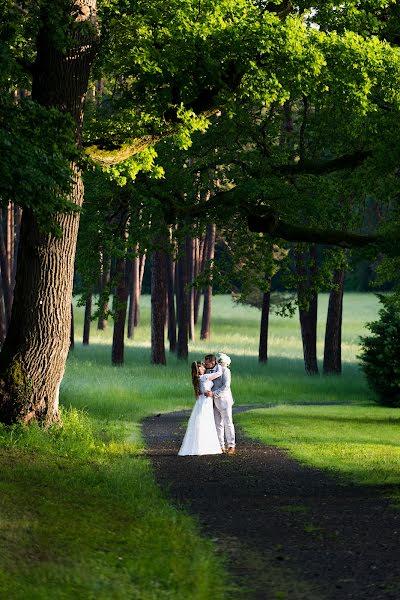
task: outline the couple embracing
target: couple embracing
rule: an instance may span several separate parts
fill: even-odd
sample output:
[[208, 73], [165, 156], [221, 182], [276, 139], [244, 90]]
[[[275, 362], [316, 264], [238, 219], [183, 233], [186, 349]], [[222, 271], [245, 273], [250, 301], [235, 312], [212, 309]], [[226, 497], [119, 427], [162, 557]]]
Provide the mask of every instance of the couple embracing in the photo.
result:
[[196, 398], [196, 402], [192, 411], [184, 438], [178, 455], [182, 456], [193, 455], [220, 454], [226, 451], [229, 455], [235, 453], [235, 431], [232, 419], [232, 410], [233, 400], [230, 386], [231, 382], [231, 374], [229, 368], [231, 360], [225, 353], [219, 353], [218, 358], [214, 355], [205, 356], [204, 362], [198, 361], [192, 363], [192, 381]]

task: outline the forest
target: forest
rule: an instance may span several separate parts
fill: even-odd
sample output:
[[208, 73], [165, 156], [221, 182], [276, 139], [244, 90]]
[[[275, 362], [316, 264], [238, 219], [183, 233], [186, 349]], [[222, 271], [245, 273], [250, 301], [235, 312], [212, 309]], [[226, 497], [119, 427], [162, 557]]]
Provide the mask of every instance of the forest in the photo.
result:
[[[330, 437], [328, 420], [354, 419], [354, 428], [376, 424], [372, 435], [392, 448], [382, 463], [398, 465], [392, 428], [400, 402], [400, 203], [400, 8], [394, 0], [308, 2], [249, 0], [0, 0], [0, 458], [19, 464], [20, 487], [4, 500], [6, 514], [12, 494], [22, 501], [21, 488], [33, 489], [45, 463], [77, 476], [75, 507], [93, 462], [111, 481], [98, 482], [101, 498], [93, 504], [93, 515], [106, 520], [107, 489], [113, 479], [116, 512], [126, 515], [128, 502], [140, 504], [147, 493], [153, 504], [144, 520], [165, 511], [160, 535], [165, 536], [172, 518], [202, 550], [193, 559], [202, 573], [198, 581], [164, 565], [166, 550], [154, 559], [161, 569], [153, 582], [145, 557], [142, 575], [132, 576], [133, 565], [121, 576], [89, 547], [64, 596], [60, 593], [66, 573], [48, 583], [39, 574], [34, 598], [90, 597], [107, 598], [184, 598], [191, 589], [195, 598], [225, 597], [229, 590], [223, 571], [239, 578], [237, 598], [328, 598], [333, 582], [313, 593], [280, 587], [283, 575], [271, 570], [267, 585], [258, 571], [256, 591], [246, 592], [249, 582], [234, 570], [238, 558], [216, 555], [209, 533], [199, 532], [188, 516], [156, 490], [176, 480], [171, 467], [145, 454], [162, 450], [151, 441], [158, 431], [154, 415], [160, 416], [165, 437], [177, 441], [163, 413], [169, 414], [181, 434], [182, 411], [191, 407], [190, 362], [220, 351], [230, 354], [240, 435], [286, 449], [300, 464], [341, 471], [357, 485], [399, 485], [396, 469], [361, 476], [361, 465], [349, 466], [348, 438], [338, 438], [342, 458], [328, 444], [312, 454], [313, 423], [322, 420], [316, 436]], [[19, 583], [5, 570], [0, 578], [0, 596], [26, 598], [24, 568]], [[311, 433], [301, 447], [282, 426], [286, 417], [296, 430], [303, 417]], [[80, 567], [104, 561], [104, 582], [77, 574]], [[254, 503], [238, 445], [238, 489]], [[66, 513], [52, 539], [55, 548], [65, 536], [73, 548], [82, 534], [67, 535]], [[149, 490], [134, 498], [123, 490], [129, 478], [139, 481], [142, 473]], [[5, 563], [20, 565], [9, 539]], [[364, 588], [354, 588], [344, 597], [370, 598]], [[29, 451], [39, 461], [28, 475]], [[39, 512], [56, 499], [38, 500]], [[360, 430], [358, 445], [371, 434]], [[172, 569], [175, 579], [169, 588], [167, 572]], [[48, 475], [49, 490], [58, 477]], [[213, 481], [213, 473], [204, 472], [205, 481]], [[125, 543], [138, 544], [136, 534]]]

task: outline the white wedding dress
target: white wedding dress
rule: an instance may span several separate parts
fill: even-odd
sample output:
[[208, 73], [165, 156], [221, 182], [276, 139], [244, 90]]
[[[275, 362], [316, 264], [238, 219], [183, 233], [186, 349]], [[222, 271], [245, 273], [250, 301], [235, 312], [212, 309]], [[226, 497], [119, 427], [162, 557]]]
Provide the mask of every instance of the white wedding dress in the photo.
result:
[[217, 371], [217, 372], [200, 376], [199, 381], [200, 394], [197, 399], [192, 411], [181, 447], [178, 453], [179, 456], [216, 454], [221, 454], [222, 452], [218, 438], [214, 419], [213, 398], [205, 395], [205, 391], [210, 391], [213, 385], [212, 379], [221, 376], [222, 370]]

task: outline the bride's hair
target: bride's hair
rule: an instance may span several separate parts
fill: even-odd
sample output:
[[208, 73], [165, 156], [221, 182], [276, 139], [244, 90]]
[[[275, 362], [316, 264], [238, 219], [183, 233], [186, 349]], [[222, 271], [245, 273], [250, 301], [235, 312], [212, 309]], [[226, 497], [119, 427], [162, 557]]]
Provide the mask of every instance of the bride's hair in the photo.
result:
[[200, 361], [194, 361], [191, 366], [192, 381], [196, 398], [200, 395], [199, 374], [199, 368], [203, 363]]

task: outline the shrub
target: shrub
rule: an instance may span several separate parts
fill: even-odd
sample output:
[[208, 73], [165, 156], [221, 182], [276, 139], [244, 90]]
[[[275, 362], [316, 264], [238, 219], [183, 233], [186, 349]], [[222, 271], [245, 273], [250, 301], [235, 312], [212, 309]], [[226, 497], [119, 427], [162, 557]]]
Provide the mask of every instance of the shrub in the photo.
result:
[[383, 306], [379, 312], [379, 320], [368, 323], [367, 327], [372, 334], [361, 338], [361, 352], [358, 357], [361, 362], [361, 366], [366, 376], [369, 386], [377, 393], [376, 402], [383, 405], [393, 407], [400, 407], [400, 307], [395, 297], [387, 297], [379, 295], [379, 299]]

